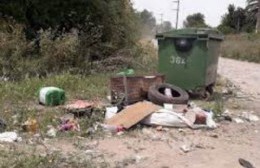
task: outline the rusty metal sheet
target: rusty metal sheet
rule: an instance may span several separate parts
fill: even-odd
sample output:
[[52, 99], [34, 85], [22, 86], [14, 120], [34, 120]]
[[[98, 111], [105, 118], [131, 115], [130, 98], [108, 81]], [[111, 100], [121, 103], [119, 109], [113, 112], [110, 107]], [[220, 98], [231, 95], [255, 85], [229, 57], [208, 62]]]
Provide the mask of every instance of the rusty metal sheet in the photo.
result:
[[135, 125], [145, 118], [146, 117], [154, 112], [155, 112], [162, 108], [162, 107], [156, 105], [150, 102], [139, 102], [137, 103], [132, 105], [128, 107], [113, 117], [107, 120], [105, 123], [109, 125], [120, 126], [122, 126], [127, 129]]

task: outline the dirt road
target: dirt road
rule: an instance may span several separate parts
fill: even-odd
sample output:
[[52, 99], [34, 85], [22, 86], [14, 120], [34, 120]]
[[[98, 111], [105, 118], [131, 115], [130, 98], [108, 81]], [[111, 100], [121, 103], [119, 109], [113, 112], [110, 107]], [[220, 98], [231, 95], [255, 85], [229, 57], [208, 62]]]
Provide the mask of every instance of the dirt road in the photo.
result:
[[260, 81], [260, 64], [245, 62], [229, 59], [225, 58], [221, 58], [219, 62], [219, 74], [220, 74], [229, 79], [236, 85], [240, 87], [243, 92], [246, 92], [258, 98], [260, 98], [260, 85], [259, 87]]

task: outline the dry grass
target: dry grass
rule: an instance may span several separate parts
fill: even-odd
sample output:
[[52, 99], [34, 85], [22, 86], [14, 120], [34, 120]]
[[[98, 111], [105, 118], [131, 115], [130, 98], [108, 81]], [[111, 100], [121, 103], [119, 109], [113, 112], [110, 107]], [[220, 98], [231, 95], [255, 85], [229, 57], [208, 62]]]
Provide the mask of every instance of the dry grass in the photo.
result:
[[240, 35], [228, 35], [225, 40], [222, 46], [222, 56], [224, 57], [236, 59], [246, 61], [260, 63], [260, 35], [258, 34], [242, 34]]

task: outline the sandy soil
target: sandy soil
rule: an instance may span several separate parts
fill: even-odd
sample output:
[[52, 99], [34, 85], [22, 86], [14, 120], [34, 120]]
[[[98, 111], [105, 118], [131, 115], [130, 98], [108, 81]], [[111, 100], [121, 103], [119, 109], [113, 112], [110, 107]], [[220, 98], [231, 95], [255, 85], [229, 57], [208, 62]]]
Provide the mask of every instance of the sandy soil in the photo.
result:
[[229, 59], [225, 58], [221, 58], [219, 62], [219, 69], [218, 73], [225, 77], [229, 79], [235, 84], [241, 88], [241, 90], [250, 94], [251, 94], [259, 99], [260, 97], [260, 86], [259, 88], [260, 80], [260, 64], [245, 62]]

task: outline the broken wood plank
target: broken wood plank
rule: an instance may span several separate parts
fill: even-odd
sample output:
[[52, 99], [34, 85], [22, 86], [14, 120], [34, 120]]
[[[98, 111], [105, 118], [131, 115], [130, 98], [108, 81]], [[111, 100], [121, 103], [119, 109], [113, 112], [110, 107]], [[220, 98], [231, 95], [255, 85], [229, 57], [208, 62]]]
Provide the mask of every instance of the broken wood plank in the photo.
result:
[[162, 108], [163, 107], [161, 107], [150, 102], [139, 102], [137, 103], [132, 105], [128, 107], [113, 117], [107, 120], [105, 123], [109, 125], [119, 126], [123, 126], [124, 128], [128, 129], [138, 123], [146, 117], [154, 112], [155, 112]]

